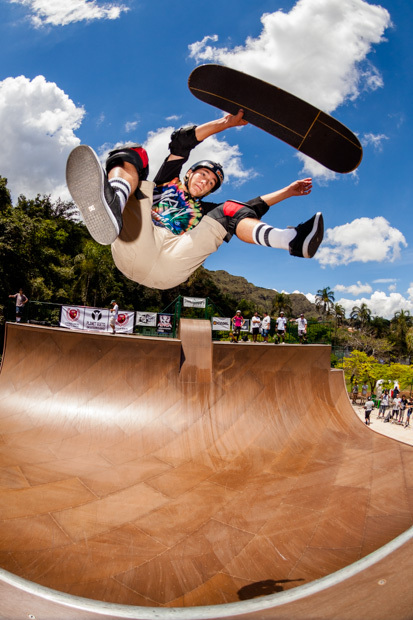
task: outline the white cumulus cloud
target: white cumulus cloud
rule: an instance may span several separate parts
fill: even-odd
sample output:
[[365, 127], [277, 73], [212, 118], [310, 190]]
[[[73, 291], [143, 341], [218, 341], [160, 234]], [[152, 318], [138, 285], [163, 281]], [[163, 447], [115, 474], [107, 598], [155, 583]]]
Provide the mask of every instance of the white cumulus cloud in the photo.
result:
[[363, 285], [359, 280], [357, 283], [352, 285], [346, 286], [338, 284], [334, 287], [334, 291], [337, 291], [345, 293], [349, 293], [355, 296], [364, 293], [370, 293], [373, 291], [372, 286], [367, 283]]
[[361, 142], [363, 147], [371, 145], [377, 151], [383, 151], [383, 140], [389, 140], [387, 136], [383, 134], [379, 134], [367, 133], [362, 137]]
[[70, 151], [81, 142], [74, 133], [80, 126], [84, 113], [83, 108], [76, 107], [72, 100], [54, 83], [48, 81], [41, 75], [31, 80], [23, 76], [14, 78], [8, 78], [0, 82], [0, 125], [2, 129], [2, 148], [0, 152], [0, 174], [8, 179], [8, 186], [14, 199], [21, 193], [31, 198], [38, 194], [51, 194], [53, 198], [69, 199], [65, 183], [65, 164]]
[[365, 263], [371, 261], [383, 262], [396, 260], [400, 255], [402, 247], [407, 247], [407, 243], [403, 234], [397, 229], [391, 226], [385, 218], [380, 216], [373, 218], [364, 217], [355, 219], [351, 222], [331, 229], [327, 229], [323, 243], [315, 257], [323, 267], [328, 266], [346, 265], [353, 262], [360, 262]]
[[190, 45], [190, 56], [199, 62], [215, 62], [232, 67], [276, 85], [306, 100], [327, 112], [333, 111], [347, 99], [356, 99], [363, 90], [375, 90], [383, 85], [381, 76], [372, 63], [366, 60], [373, 45], [383, 41], [384, 32], [391, 25], [390, 14], [383, 7], [360, 0], [299, 0], [287, 14], [281, 10], [262, 15], [262, 31], [257, 38], [248, 37], [244, 44], [232, 48], [218, 46], [218, 35], [212, 34]]
[[336, 300], [336, 302], [344, 307], [347, 316], [349, 316], [354, 306], [360, 307], [364, 302], [370, 310], [373, 316], [380, 316], [387, 319], [393, 318], [394, 314], [401, 310], [407, 310], [413, 315], [413, 299], [405, 297], [399, 293], [391, 292], [389, 295], [382, 291], [376, 291], [369, 297], [359, 297], [361, 298], [351, 300], [346, 298]]
[[30, 13], [32, 23], [36, 27], [40, 27], [45, 25], [56, 26], [64, 26], [75, 22], [105, 19], [113, 20], [119, 18], [122, 12], [130, 10], [123, 5], [113, 2], [100, 4], [93, 0], [10, 0], [11, 3], [19, 4], [28, 8]]

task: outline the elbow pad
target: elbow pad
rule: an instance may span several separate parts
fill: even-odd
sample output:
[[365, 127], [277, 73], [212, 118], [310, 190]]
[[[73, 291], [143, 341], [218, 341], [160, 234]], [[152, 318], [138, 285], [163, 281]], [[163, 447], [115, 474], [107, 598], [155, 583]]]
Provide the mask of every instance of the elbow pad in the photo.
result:
[[187, 159], [192, 149], [196, 147], [200, 143], [197, 139], [195, 133], [196, 126], [190, 126], [181, 128], [173, 132], [171, 136], [171, 141], [169, 144], [169, 149], [171, 154]]

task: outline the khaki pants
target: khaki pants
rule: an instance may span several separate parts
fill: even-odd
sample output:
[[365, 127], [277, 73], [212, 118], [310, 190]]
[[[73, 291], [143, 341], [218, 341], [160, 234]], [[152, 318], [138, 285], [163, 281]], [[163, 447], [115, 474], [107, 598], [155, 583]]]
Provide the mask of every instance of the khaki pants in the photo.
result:
[[142, 180], [139, 187], [139, 200], [134, 196], [130, 197], [123, 214], [123, 227], [120, 235], [112, 245], [112, 253], [115, 264], [126, 277], [148, 287], [162, 289], [172, 288], [182, 283], [204, 262], [207, 257], [218, 249], [227, 234], [225, 228], [217, 221], [205, 215], [197, 227], [181, 235], [175, 235], [167, 229], [153, 225], [151, 214], [154, 183]]

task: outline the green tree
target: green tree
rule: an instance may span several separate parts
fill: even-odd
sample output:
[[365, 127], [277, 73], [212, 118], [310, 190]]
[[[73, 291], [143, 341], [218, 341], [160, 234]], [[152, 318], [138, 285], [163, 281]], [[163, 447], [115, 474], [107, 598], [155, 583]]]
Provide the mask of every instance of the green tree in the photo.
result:
[[336, 321], [336, 325], [339, 326], [342, 324], [345, 318], [345, 310], [343, 306], [337, 303], [335, 303], [333, 308], [334, 316]]
[[379, 364], [374, 357], [370, 356], [363, 352], [354, 350], [349, 357], [344, 359], [343, 365], [346, 378], [351, 386], [356, 382], [369, 382], [372, 393], [373, 392], [377, 379], [380, 378], [382, 370], [385, 366]]
[[287, 316], [291, 316], [292, 310], [292, 305], [290, 297], [288, 294], [281, 292], [277, 292], [275, 296], [272, 301], [272, 305], [271, 314], [274, 314], [278, 316], [282, 310]]
[[[77, 297], [81, 299], [83, 305], [99, 306], [106, 305], [110, 302], [109, 298], [117, 293], [117, 297], [119, 297], [119, 288], [116, 283], [115, 268], [112, 257], [110, 247], [97, 244], [92, 240], [88, 240], [84, 245], [83, 252], [75, 257], [75, 267], [76, 279], [73, 291]], [[123, 301], [119, 298], [119, 302]]]
[[372, 335], [378, 338], [382, 338], [387, 337], [390, 331], [390, 321], [379, 316], [374, 316], [370, 321], [369, 325]]
[[350, 318], [353, 322], [357, 324], [362, 328], [366, 327], [370, 323], [371, 317], [371, 311], [365, 303], [363, 303], [359, 306], [354, 306], [350, 314]]
[[326, 316], [330, 315], [334, 307], [334, 303], [335, 299], [334, 291], [332, 291], [330, 287], [326, 287], [318, 290], [315, 296], [315, 303], [317, 308], [322, 314]]
[[407, 357], [412, 350], [410, 347], [410, 329], [413, 323], [413, 317], [411, 316], [409, 311], [401, 310], [395, 313], [391, 321], [391, 333], [390, 337], [395, 347], [396, 352], [400, 357]]

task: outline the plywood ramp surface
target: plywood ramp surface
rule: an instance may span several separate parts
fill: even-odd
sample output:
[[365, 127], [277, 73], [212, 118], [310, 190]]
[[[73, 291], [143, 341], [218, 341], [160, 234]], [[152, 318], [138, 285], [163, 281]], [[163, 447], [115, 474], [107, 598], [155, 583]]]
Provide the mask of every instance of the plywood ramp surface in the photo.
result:
[[[389, 584], [394, 597], [392, 618], [411, 618], [412, 594], [403, 567], [410, 542], [406, 540], [361, 569], [353, 569], [375, 552], [404, 534], [413, 523], [413, 448], [373, 433], [360, 422], [349, 404], [341, 372], [330, 370], [330, 347], [312, 345], [256, 345], [212, 343], [205, 321], [182, 324], [181, 340], [117, 336], [8, 324], [0, 387], [0, 569], [0, 618], [20, 618], [24, 609], [38, 618], [157, 617], [177, 617], [302, 618], [355, 618], [354, 609], [363, 609], [363, 618], [383, 618], [389, 601]], [[318, 580], [341, 574], [318, 591]]]

